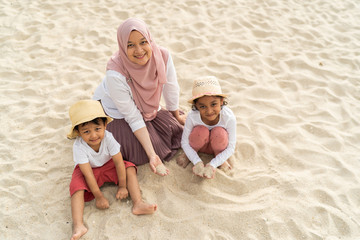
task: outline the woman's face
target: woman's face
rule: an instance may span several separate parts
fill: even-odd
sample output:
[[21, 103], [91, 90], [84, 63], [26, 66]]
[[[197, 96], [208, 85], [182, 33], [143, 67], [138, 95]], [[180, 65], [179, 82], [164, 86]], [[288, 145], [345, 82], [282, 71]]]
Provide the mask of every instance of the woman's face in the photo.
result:
[[146, 64], [151, 57], [152, 55], [151, 45], [150, 44], [143, 35], [139, 32], [134, 30], [130, 34], [127, 45], [127, 56], [130, 61], [136, 64], [142, 65], [142, 66]]

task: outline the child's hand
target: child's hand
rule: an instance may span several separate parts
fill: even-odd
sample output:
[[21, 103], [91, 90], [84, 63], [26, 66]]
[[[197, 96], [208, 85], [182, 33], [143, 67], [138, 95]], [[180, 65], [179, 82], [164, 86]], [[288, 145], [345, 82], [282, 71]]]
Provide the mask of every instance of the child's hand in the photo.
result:
[[96, 206], [99, 209], [105, 209], [109, 208], [109, 203], [107, 199], [103, 196], [99, 196], [101, 197], [95, 198]]
[[199, 162], [195, 165], [194, 166], [192, 169], [194, 174], [198, 176], [203, 177], [204, 175], [204, 165], [202, 161], [200, 162]]
[[128, 191], [126, 187], [119, 187], [116, 195], [116, 199], [120, 200], [123, 199], [124, 199], [128, 197]]
[[214, 167], [209, 164], [208, 163], [204, 169], [204, 177], [210, 179], [214, 178], [214, 177], [216, 170]]

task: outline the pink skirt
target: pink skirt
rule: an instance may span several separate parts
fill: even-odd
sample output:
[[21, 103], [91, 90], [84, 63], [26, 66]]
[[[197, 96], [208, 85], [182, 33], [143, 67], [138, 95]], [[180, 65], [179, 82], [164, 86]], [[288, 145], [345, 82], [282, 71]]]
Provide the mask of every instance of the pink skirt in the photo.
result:
[[[177, 121], [169, 111], [161, 109], [163, 110], [158, 111], [156, 118], [150, 121], [145, 122], [155, 151], [162, 161], [168, 161], [173, 157], [181, 146], [181, 139], [183, 130], [183, 126]], [[107, 130], [113, 134], [114, 138], [118, 141], [121, 146], [120, 150], [124, 160], [130, 161], [136, 165], [142, 165], [149, 162], [148, 158], [142, 146], [135, 136], [127, 122], [123, 119], [115, 119], [107, 125]]]

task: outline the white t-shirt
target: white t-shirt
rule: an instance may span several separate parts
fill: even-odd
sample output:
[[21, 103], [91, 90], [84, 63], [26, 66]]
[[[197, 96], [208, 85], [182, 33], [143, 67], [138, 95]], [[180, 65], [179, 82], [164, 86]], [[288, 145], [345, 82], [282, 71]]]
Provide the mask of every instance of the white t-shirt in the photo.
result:
[[[131, 89], [126, 81], [126, 77], [118, 72], [112, 70], [108, 70], [105, 77], [94, 93], [93, 100], [101, 100], [102, 105], [106, 114], [115, 119], [124, 119], [129, 125], [133, 132], [145, 126], [145, 123], [141, 114], [134, 101]], [[163, 86], [162, 95], [164, 98], [167, 110], [174, 111], [178, 109], [179, 101], [179, 91], [180, 89], [177, 80], [175, 68], [170, 54], [169, 54], [166, 71], [167, 81]], [[159, 111], [161, 108], [159, 105]]]
[[115, 139], [111, 133], [105, 130], [105, 134], [104, 138], [101, 142], [101, 146], [100, 147], [99, 152], [95, 152], [82, 138], [78, 136], [75, 141], [73, 147], [73, 159], [75, 163], [75, 167], [79, 164], [90, 163], [92, 168], [100, 167], [109, 161], [112, 157], [120, 152], [120, 145]]
[[219, 122], [215, 125], [211, 126], [204, 123], [201, 119], [200, 113], [198, 110], [194, 110], [190, 111], [187, 117], [182, 136], [181, 145], [186, 155], [189, 159], [194, 165], [201, 161], [202, 161], [197, 153], [190, 145], [189, 141], [189, 137], [194, 127], [200, 125], [206, 126], [210, 130], [216, 127], [222, 127], [228, 131], [229, 140], [227, 148], [210, 161], [210, 165], [216, 168], [220, 166], [234, 153], [236, 144], [236, 118], [231, 109], [226, 106], [223, 106], [220, 112], [220, 117]]

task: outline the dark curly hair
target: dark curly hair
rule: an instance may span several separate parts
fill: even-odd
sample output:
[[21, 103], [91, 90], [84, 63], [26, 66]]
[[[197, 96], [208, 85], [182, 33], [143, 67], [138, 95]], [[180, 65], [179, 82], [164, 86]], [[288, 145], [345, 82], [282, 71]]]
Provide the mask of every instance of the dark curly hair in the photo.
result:
[[[194, 99], [191, 107], [193, 111], [194, 110], [198, 110], [196, 107], [196, 103], [199, 98], [195, 99]], [[222, 106], [224, 106], [228, 104], [227, 99], [227, 98], [220, 96], [216, 96], [214, 97], [218, 97], [222, 99], [223, 99], [223, 103]]]
[[103, 117], [98, 117], [100, 118], [96, 118], [90, 121], [86, 122], [80, 124], [75, 126], [74, 129], [78, 131], [78, 127], [81, 126], [81, 127], [86, 125], [90, 123], [97, 124], [95, 125], [100, 125], [101, 121], [105, 126], [106, 121], [107, 123], [107, 118]]

